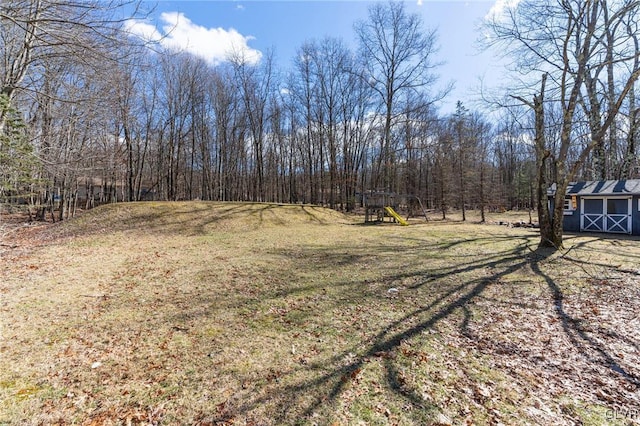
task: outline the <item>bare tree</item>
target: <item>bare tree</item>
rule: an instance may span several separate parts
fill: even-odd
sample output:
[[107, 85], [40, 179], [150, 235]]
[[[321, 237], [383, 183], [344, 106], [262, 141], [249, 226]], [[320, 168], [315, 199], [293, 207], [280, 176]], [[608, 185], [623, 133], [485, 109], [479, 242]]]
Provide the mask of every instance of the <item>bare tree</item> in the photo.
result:
[[317, 74], [314, 70], [314, 63], [313, 59], [317, 54], [317, 47], [316, 43], [309, 41], [304, 43], [298, 48], [294, 62], [294, 70], [291, 76], [288, 87], [300, 117], [299, 121], [304, 124], [304, 131], [298, 139], [298, 148], [304, 170], [302, 178], [303, 194], [303, 202], [321, 203], [323, 172], [322, 164], [324, 154], [322, 144], [318, 142], [317, 127], [315, 120], [316, 114], [314, 110], [318, 92]]
[[468, 116], [469, 112], [459, 100], [456, 105], [456, 113], [450, 118], [452, 128], [451, 131], [457, 157], [455, 165], [457, 169], [457, 177], [459, 205], [462, 215], [462, 221], [466, 221], [466, 209], [468, 186], [467, 182], [469, 173], [468, 172], [469, 143], [471, 139], [470, 134], [471, 130], [468, 121]]
[[359, 183], [364, 192], [364, 183], [358, 181], [359, 174], [366, 167], [365, 160], [365, 155], [370, 144], [372, 124], [368, 118], [368, 114], [371, 101], [371, 92], [369, 86], [361, 77], [362, 69], [355, 63], [351, 63], [348, 79], [341, 89], [341, 95], [342, 99], [340, 103], [342, 122], [341, 126], [343, 135], [342, 140], [342, 184], [341, 189], [343, 209], [352, 210], [355, 206], [355, 200]]
[[432, 152], [434, 173], [433, 175], [434, 189], [434, 206], [441, 211], [442, 219], [445, 220], [447, 212], [452, 205], [452, 196], [455, 177], [455, 159], [452, 153], [455, 152], [455, 143], [454, 138], [445, 120], [439, 120], [436, 136], [436, 141]]
[[[621, 159], [619, 167], [618, 178], [623, 179], [631, 177], [635, 168], [636, 176], [639, 171], [638, 169], [637, 142], [638, 132], [640, 128], [640, 121], [639, 110], [636, 104], [636, 92], [635, 87], [637, 81], [631, 85], [628, 93], [627, 112], [628, 131], [626, 137], [626, 146], [622, 152]], [[626, 31], [630, 38], [630, 42], [636, 52], [640, 52], [640, 41], [638, 35], [640, 29], [637, 21], [628, 20], [626, 23]], [[640, 56], [635, 56], [632, 67], [636, 69], [640, 67]], [[613, 129], [610, 134], [614, 135]]]
[[340, 39], [330, 38], [325, 38], [315, 52], [313, 59], [318, 87], [318, 102], [316, 110], [316, 118], [319, 128], [322, 142], [326, 147], [329, 176], [328, 185], [328, 203], [331, 208], [335, 207], [337, 198], [338, 172], [339, 168], [338, 159], [341, 144], [339, 131], [340, 115], [344, 110], [340, 107], [340, 103], [345, 101], [343, 89], [348, 83], [350, 53]]
[[399, 120], [400, 128], [396, 133], [400, 141], [402, 157], [401, 163], [403, 179], [400, 184], [401, 192], [409, 196], [407, 200], [410, 217], [417, 214], [424, 215], [422, 200], [428, 200], [432, 199], [429, 189], [433, 187], [433, 160], [435, 156], [433, 151], [434, 133], [437, 129], [438, 118], [429, 98], [421, 95], [409, 93], [403, 101], [404, 110], [403, 115]]
[[215, 158], [214, 167], [214, 183], [216, 190], [212, 190], [215, 199], [225, 201], [243, 199], [243, 170], [247, 170], [246, 160], [245, 135], [247, 131], [242, 110], [243, 101], [239, 92], [234, 84], [230, 84], [233, 80], [233, 70], [220, 66], [212, 75], [211, 94], [212, 99], [213, 129], [214, 135], [211, 142], [211, 151]]
[[254, 180], [254, 188], [251, 200], [258, 201], [265, 201], [265, 189], [264, 185], [265, 179], [264, 164], [265, 142], [265, 133], [268, 122], [269, 102], [272, 96], [275, 85], [274, 64], [273, 54], [266, 55], [258, 65], [251, 65], [241, 52], [232, 55], [230, 59], [234, 70], [234, 75], [244, 103], [244, 112], [247, 122], [252, 144]]
[[[29, 89], [22, 84], [29, 73], [40, 72], [40, 68], [53, 58], [63, 58], [85, 64], [97, 64], [106, 60], [123, 60], [121, 46], [123, 39], [119, 35], [126, 18], [121, 13], [125, 5], [132, 5], [133, 1], [125, 0], [102, 1], [98, 0], [4, 0], [0, 5], [0, 54], [3, 58], [0, 62], [0, 92], [5, 94], [11, 102], [21, 89]], [[0, 129], [4, 123], [4, 116], [0, 116]], [[134, 15], [138, 9], [133, 5]], [[101, 61], [90, 61], [97, 58]]]
[[[32, 174], [42, 184], [41, 193], [35, 198], [42, 207], [39, 216], [44, 217], [44, 208], [49, 208], [53, 216], [54, 199], [59, 207], [58, 218], [68, 217], [74, 214], [78, 201], [79, 179], [88, 176], [88, 168], [105, 166], [106, 157], [97, 158], [101, 148], [109, 147], [109, 171], [102, 174], [116, 179], [120, 160], [112, 161], [121, 154], [111, 106], [108, 101], [111, 92], [109, 70], [131, 60], [123, 31], [125, 21], [124, 6], [130, 6], [135, 16], [138, 7], [130, 0], [101, 1], [97, 0], [7, 0], [0, 3], [0, 91], [12, 107], [18, 109], [25, 117], [34, 153], [39, 157], [42, 168]], [[6, 125], [8, 117], [4, 109], [0, 114], [0, 130]]]
[[[356, 23], [355, 27], [366, 69], [364, 76], [378, 96], [383, 109], [384, 121], [381, 139], [379, 163], [384, 167], [383, 185], [388, 188], [391, 184], [392, 168], [394, 157], [392, 131], [396, 117], [403, 109], [398, 107], [403, 92], [423, 92], [432, 90], [437, 78], [433, 71], [439, 64], [433, 60], [437, 52], [436, 31], [425, 29], [418, 14], [410, 14], [406, 11], [404, 2], [391, 1], [385, 4], [376, 2], [369, 9], [369, 15], [367, 20]], [[444, 93], [432, 94], [434, 101], [443, 97]]]

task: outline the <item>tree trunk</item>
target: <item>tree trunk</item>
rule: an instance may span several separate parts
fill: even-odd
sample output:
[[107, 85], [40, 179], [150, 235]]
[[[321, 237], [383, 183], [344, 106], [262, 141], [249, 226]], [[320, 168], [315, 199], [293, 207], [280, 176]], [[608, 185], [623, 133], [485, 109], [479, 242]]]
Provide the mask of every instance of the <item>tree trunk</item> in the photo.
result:
[[486, 204], [485, 195], [484, 183], [485, 177], [484, 165], [482, 162], [480, 165], [479, 188], [480, 214], [481, 212], [481, 223], [485, 223], [486, 221], [485, 209]]
[[[540, 241], [538, 247], [543, 248], [552, 247], [558, 249], [562, 247], [562, 213], [566, 184], [563, 189], [558, 181], [556, 184], [556, 194], [554, 200], [553, 216], [550, 213], [547, 192], [549, 186], [547, 178], [547, 160], [551, 155], [546, 146], [545, 127], [545, 119], [544, 98], [547, 74], [543, 74], [541, 82], [541, 87], [539, 95], [534, 96], [533, 103], [525, 102], [534, 108], [535, 120], [535, 142], [536, 160], [537, 180], [536, 184], [537, 190], [537, 202], [538, 218], [540, 229]], [[558, 206], [558, 200], [560, 200], [560, 206]], [[557, 214], [559, 208], [559, 214]]]

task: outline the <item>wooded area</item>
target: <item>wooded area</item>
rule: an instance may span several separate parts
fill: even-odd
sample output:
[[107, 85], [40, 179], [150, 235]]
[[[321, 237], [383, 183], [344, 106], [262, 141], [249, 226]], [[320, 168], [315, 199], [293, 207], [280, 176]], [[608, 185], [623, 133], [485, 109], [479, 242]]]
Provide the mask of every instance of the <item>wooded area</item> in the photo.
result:
[[116, 201], [153, 200], [211, 200], [313, 203], [347, 211], [357, 208], [358, 194], [374, 189], [420, 197], [426, 208], [441, 210], [444, 217], [449, 208], [464, 209], [530, 209], [546, 205], [546, 186], [557, 182], [559, 198], [570, 180], [638, 177], [638, 111], [635, 86], [639, 71], [638, 0], [523, 1], [485, 25], [488, 41], [510, 55], [523, 83], [486, 102], [503, 107], [490, 113], [467, 109], [472, 100], [460, 100], [454, 114], [442, 115], [437, 104], [448, 92], [435, 90], [439, 64], [447, 55], [437, 50], [437, 31], [426, 28], [418, 16], [408, 13], [402, 2], [373, 3], [367, 20], [353, 24], [359, 49], [351, 50], [343, 39], [329, 38], [302, 43], [289, 69], [279, 67], [273, 55], [266, 53], [257, 64], [238, 52], [216, 66], [187, 53], [162, 49], [129, 33], [131, 19], [142, 18], [137, 5], [126, 0], [6, 0], [0, 6], [0, 133], [0, 203], [29, 203], [40, 219], [49, 214], [57, 220], [73, 216], [76, 210]]

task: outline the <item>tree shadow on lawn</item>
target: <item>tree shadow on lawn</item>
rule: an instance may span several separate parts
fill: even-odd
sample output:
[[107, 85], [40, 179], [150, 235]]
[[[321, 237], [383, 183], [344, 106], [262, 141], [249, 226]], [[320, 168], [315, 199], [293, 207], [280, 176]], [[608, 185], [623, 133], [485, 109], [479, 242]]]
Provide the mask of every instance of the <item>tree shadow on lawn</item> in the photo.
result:
[[[373, 358], [381, 359], [387, 386], [401, 399], [423, 409], [405, 413], [417, 422], [425, 421], [425, 414], [433, 416], [438, 407], [429, 407], [418, 390], [404, 384], [401, 371], [394, 359], [385, 355], [396, 350], [405, 342], [410, 342], [455, 314], [462, 314], [461, 334], [473, 339], [468, 330], [472, 317], [472, 307], [489, 287], [512, 274], [526, 270], [543, 279], [550, 293], [544, 300], [552, 305], [556, 316], [576, 351], [583, 355], [586, 363], [592, 365], [604, 365], [627, 382], [630, 388], [637, 389], [640, 385], [638, 377], [623, 367], [607, 349], [583, 329], [580, 321], [567, 313], [564, 304], [564, 295], [559, 284], [544, 270], [552, 252], [531, 250], [532, 240], [528, 238], [504, 236], [505, 239], [521, 239], [512, 248], [473, 259], [465, 264], [463, 259], [436, 272], [424, 269], [405, 273], [398, 270], [384, 278], [390, 282], [412, 278], [415, 282], [405, 290], [432, 289], [435, 298], [387, 324], [371, 338], [357, 342], [335, 354], [331, 358], [295, 367], [289, 374], [293, 375], [303, 370], [312, 373], [314, 377], [286, 385], [280, 385], [265, 394], [240, 402], [234, 410], [236, 415], [247, 415], [256, 407], [266, 404], [274, 405], [273, 418], [275, 424], [295, 423], [294, 419], [311, 419], [319, 413], [326, 413], [328, 408], [334, 406], [349, 387], [350, 380]], [[354, 254], [331, 246], [322, 253], [324, 267], [356, 265], [372, 253], [372, 246], [362, 250], [367, 253]], [[342, 285], [345, 291], [355, 290], [354, 295], [334, 302], [334, 309], [344, 308], [359, 297], [368, 297], [362, 291], [365, 282], [330, 283], [331, 286]], [[470, 274], [482, 276], [444, 287], [441, 280]], [[273, 299], [294, 295], [299, 291], [314, 290], [312, 285], [278, 293]], [[447, 251], [465, 241], [443, 243], [439, 250]], [[319, 255], [317, 247], [302, 257], [313, 257]], [[468, 242], [482, 242], [480, 238], [464, 240]], [[343, 362], [352, 355], [352, 361]]]
[[[626, 241], [633, 245], [640, 241], [640, 237], [627, 235], [594, 233], [584, 234], [577, 234], [573, 233], [563, 239], [570, 244], [570, 248], [563, 254], [564, 258], [583, 268], [588, 266], [592, 269], [595, 267], [606, 269], [611, 268], [611, 264], [602, 261], [602, 250], [615, 252], [616, 256], [629, 265], [636, 267], [640, 261], [640, 251], [636, 254], [624, 250], [624, 245]], [[619, 272], [640, 275], [640, 268], [635, 269], [618, 267], [614, 268]], [[573, 254], [580, 251], [581, 256], [577, 257]], [[585, 254], [592, 254], [584, 259]]]
[[[462, 258], [452, 266], [444, 267], [437, 273], [423, 269], [419, 271], [406, 273], [397, 271], [385, 277], [385, 282], [415, 278], [416, 282], [405, 291], [432, 289], [436, 298], [389, 323], [371, 338], [358, 342], [334, 355], [329, 359], [297, 367], [291, 374], [304, 369], [320, 373], [315, 377], [295, 384], [280, 386], [265, 395], [240, 403], [235, 412], [240, 415], [246, 415], [259, 405], [276, 403], [274, 424], [291, 423], [300, 417], [310, 419], [323, 407], [330, 407], [348, 387], [349, 378], [362, 369], [366, 362], [375, 357], [383, 359], [385, 381], [390, 389], [408, 403], [423, 407], [428, 406], [416, 390], [400, 385], [402, 381], [398, 368], [390, 357], [383, 356], [395, 350], [404, 342], [410, 341], [461, 310], [465, 318], [463, 324], [469, 321], [468, 307], [490, 286], [503, 278], [534, 263], [537, 255], [529, 250], [530, 240], [519, 237], [521, 241], [510, 248], [501, 252], [492, 253], [466, 263], [464, 254], [452, 253]], [[371, 247], [365, 248], [366, 254], [355, 255], [334, 248], [326, 248], [323, 259], [326, 266], [356, 264], [365, 257], [374, 255], [375, 249]], [[362, 294], [363, 282], [349, 282], [345, 287], [344, 291], [355, 290], [356, 296], [352, 295], [348, 299], [336, 300], [334, 308], [340, 308], [342, 304], [352, 302]], [[478, 274], [483, 276], [443, 288], [437, 288], [441, 280], [466, 274]], [[443, 243], [439, 250], [447, 250], [463, 241]], [[415, 413], [414, 421], [425, 421], [424, 413]], [[318, 256], [318, 249], [314, 249], [305, 256]], [[357, 354], [353, 360], [347, 363], [342, 362], [352, 354]], [[325, 395], [318, 395], [318, 389], [329, 389]], [[463, 240], [467, 242], [480, 242], [480, 238]], [[431, 245], [416, 249], [434, 250]], [[294, 294], [301, 289], [292, 289], [289, 295]], [[514, 239], [506, 236], [505, 241]], [[311, 402], [308, 395], [314, 395]], [[285, 297], [281, 292], [278, 297]], [[377, 250], [388, 250], [384, 247]]]
[[330, 210], [311, 205], [292, 205], [269, 203], [234, 202], [184, 201], [176, 202], [143, 202], [123, 203], [104, 205], [69, 220], [60, 222], [51, 227], [49, 233], [65, 236], [69, 234], [89, 235], [106, 231], [139, 232], [152, 235], [165, 236], [177, 235], [186, 236], [206, 235], [222, 226], [240, 230], [259, 229], [265, 225], [282, 226], [303, 220], [310, 223], [327, 224], [339, 217], [339, 213], [335, 213], [336, 217], [331, 217]]
[[[563, 331], [573, 345], [585, 360], [588, 364], [602, 365], [619, 375], [634, 389], [640, 388], [640, 377], [626, 370], [609, 352], [606, 347], [599, 342], [594, 338], [590, 336], [586, 328], [583, 324], [584, 320], [573, 316], [568, 313], [565, 306], [565, 296], [559, 284], [547, 273], [541, 267], [541, 261], [538, 259], [531, 263], [532, 270], [538, 275], [543, 278], [550, 291], [553, 304], [553, 308], [557, 317], [561, 323]], [[637, 349], [639, 344], [630, 339], [621, 339], [626, 341]], [[605, 267], [611, 265], [601, 264], [597, 266]], [[568, 259], [575, 262], [580, 262], [572, 259]]]

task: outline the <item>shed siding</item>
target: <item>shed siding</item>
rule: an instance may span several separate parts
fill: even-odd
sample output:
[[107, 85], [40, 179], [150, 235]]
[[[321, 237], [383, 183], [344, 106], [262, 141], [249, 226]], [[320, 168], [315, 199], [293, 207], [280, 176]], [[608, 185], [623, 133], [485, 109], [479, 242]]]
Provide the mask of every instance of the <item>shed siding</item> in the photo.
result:
[[572, 214], [565, 213], [563, 217], [563, 228], [565, 231], [578, 232], [580, 231], [580, 200], [578, 200], [578, 205], [576, 210], [573, 210]]
[[631, 220], [633, 224], [631, 234], [634, 235], [640, 235], [640, 196], [634, 196], [631, 205]]

